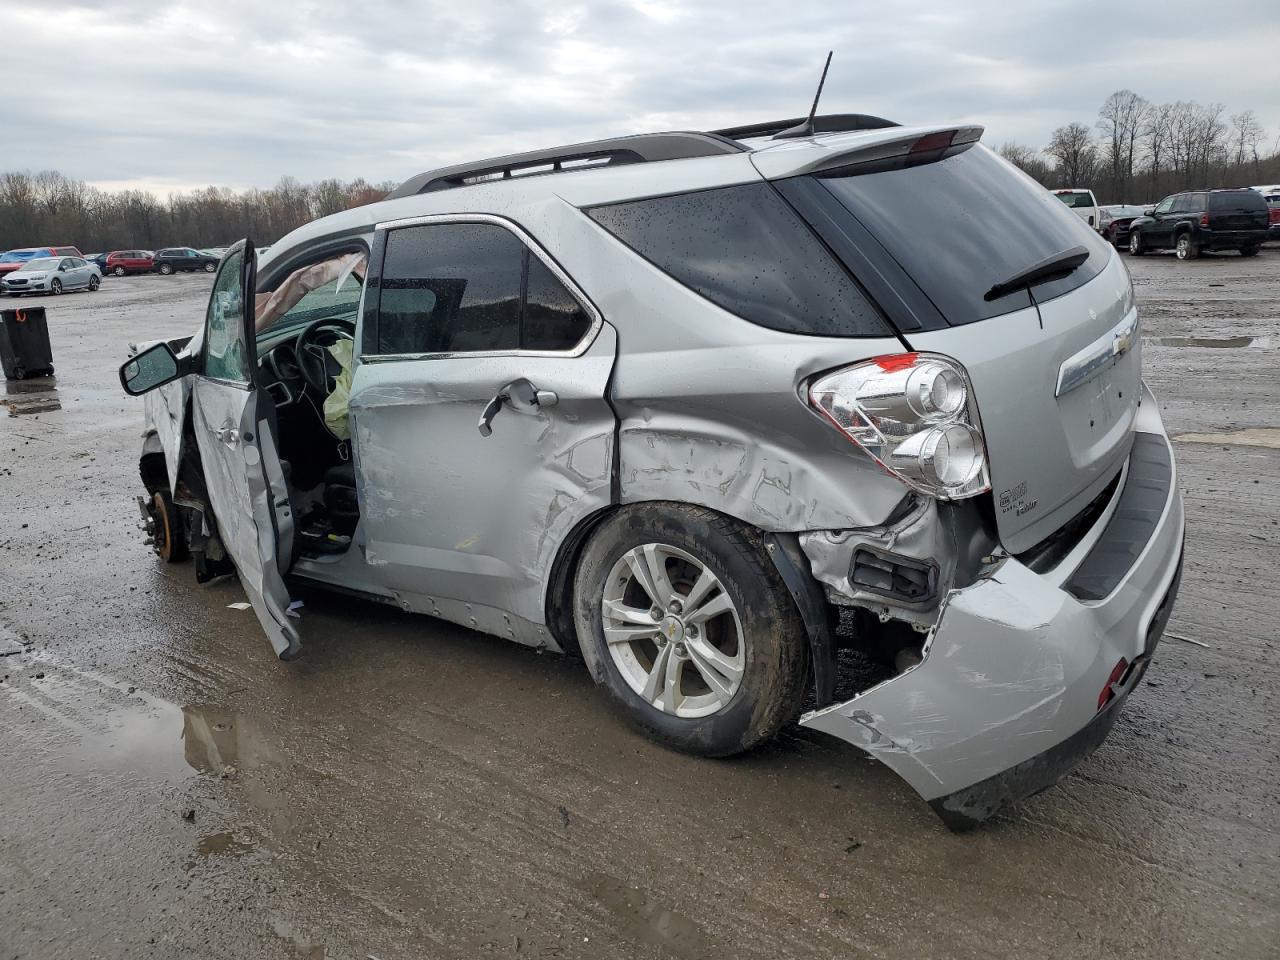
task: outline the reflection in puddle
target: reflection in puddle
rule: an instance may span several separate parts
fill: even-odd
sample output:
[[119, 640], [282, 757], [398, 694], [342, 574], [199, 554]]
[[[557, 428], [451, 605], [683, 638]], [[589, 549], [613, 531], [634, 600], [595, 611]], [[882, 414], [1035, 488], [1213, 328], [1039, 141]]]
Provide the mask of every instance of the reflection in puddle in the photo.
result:
[[643, 943], [660, 947], [678, 956], [702, 958], [710, 952], [708, 940], [702, 928], [696, 923], [651, 900], [643, 891], [633, 888], [606, 874], [591, 873], [580, 883], [580, 887], [608, 909], [617, 922], [621, 933]]
[[57, 383], [56, 378], [48, 376], [19, 381], [5, 379], [4, 384], [4, 396], [0, 398], [0, 403], [7, 407], [10, 416], [17, 416], [41, 413], [61, 409], [60, 399], [56, 389]]
[[60, 764], [177, 783], [199, 774], [232, 775], [238, 770], [274, 762], [275, 754], [254, 725], [226, 709], [202, 706], [181, 707], [89, 670], [50, 665], [43, 678], [24, 684], [7, 683], [0, 689], [57, 723], [71, 735], [59, 738], [51, 759]]
[[1280, 450], [1280, 428], [1246, 428], [1215, 433], [1187, 433], [1175, 435], [1173, 439], [1178, 442], [1193, 443], [1256, 446]]
[[1272, 338], [1265, 336], [1242, 336], [1215, 338], [1203, 337], [1165, 336], [1167, 337], [1143, 337], [1144, 343], [1158, 346], [1227, 349], [1245, 348], [1264, 349], [1272, 349]]

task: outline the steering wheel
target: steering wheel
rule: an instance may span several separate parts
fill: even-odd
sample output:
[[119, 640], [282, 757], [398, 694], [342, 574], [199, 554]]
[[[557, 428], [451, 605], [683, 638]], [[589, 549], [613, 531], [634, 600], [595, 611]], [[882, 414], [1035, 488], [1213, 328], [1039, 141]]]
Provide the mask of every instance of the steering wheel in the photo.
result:
[[350, 320], [338, 318], [322, 318], [307, 325], [298, 336], [295, 346], [295, 355], [303, 380], [324, 398], [334, 390], [336, 378], [341, 371], [341, 366], [327, 348], [342, 339], [354, 341], [355, 323]]

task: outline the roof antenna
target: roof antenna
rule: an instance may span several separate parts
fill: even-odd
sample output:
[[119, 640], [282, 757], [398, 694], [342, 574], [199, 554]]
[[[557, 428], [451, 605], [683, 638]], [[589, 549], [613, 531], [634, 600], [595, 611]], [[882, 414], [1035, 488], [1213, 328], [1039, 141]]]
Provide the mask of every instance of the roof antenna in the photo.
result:
[[806, 120], [797, 125], [777, 133], [772, 139], [784, 139], [808, 137], [814, 135], [815, 131], [814, 123], [816, 112], [832, 57], [833, 51], [829, 51], [824, 66], [820, 80], [810, 112]]

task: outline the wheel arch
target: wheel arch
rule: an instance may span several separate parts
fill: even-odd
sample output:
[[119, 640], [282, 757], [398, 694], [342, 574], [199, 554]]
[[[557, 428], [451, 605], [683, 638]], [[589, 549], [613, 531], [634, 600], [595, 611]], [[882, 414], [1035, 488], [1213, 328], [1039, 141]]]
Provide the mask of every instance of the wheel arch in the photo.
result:
[[605, 506], [582, 519], [563, 540], [558, 550], [548, 579], [546, 595], [546, 625], [563, 650], [582, 656], [573, 615], [574, 587], [577, 570], [586, 546], [600, 524], [626, 506], [645, 504], [665, 504], [709, 510], [752, 528], [763, 540], [766, 552], [794, 604], [808, 640], [810, 659], [810, 675], [819, 708], [833, 702], [836, 674], [835, 614], [811, 568], [796, 533], [774, 533], [760, 529], [748, 519], [708, 507], [698, 501], [657, 498]]

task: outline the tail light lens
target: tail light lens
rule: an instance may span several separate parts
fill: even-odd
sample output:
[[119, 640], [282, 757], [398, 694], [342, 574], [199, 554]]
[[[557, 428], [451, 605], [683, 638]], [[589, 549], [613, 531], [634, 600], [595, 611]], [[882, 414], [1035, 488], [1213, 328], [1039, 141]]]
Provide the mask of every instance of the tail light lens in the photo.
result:
[[1209, 216], [1207, 212], [1202, 212], [1200, 215], [1199, 222], [1200, 226], [1205, 227], [1209, 227]]
[[913, 489], [940, 499], [965, 499], [991, 489], [984, 441], [966, 370], [954, 360], [935, 354], [911, 353], [885, 356], [840, 369], [815, 379], [809, 386], [808, 401], [813, 408], [888, 471]]

